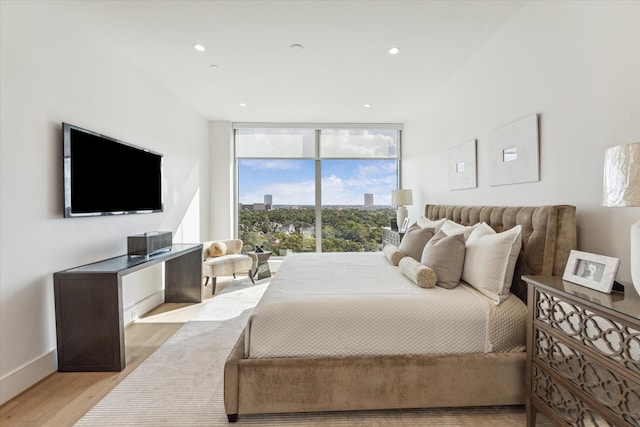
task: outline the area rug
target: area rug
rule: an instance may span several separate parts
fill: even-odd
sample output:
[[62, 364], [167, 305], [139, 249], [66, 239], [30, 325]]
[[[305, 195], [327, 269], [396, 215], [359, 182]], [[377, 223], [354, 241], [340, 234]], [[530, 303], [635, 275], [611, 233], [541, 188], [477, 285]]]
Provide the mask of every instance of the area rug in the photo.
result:
[[524, 407], [504, 407], [378, 411], [241, 416], [236, 424], [228, 424], [223, 403], [223, 368], [225, 360], [243, 329], [249, 316], [268, 285], [269, 279], [252, 284], [242, 281], [234, 281], [208, 302], [179, 330], [77, 422], [76, 426], [241, 426], [248, 425], [271, 426], [513, 426], [525, 426]]

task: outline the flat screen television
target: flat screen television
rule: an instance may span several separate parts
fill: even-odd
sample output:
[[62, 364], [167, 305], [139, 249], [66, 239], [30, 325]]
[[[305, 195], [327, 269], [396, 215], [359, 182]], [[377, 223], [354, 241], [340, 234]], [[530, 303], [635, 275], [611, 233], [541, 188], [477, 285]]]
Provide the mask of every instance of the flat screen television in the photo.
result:
[[64, 217], [73, 217], [163, 212], [162, 191], [163, 158], [161, 154], [85, 129], [63, 122], [64, 178], [64, 198], [65, 204]]

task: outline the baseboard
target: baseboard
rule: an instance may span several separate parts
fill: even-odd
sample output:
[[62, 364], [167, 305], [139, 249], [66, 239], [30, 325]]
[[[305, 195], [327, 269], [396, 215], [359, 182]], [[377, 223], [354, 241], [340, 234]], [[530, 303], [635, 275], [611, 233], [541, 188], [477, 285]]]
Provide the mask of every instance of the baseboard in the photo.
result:
[[124, 308], [123, 315], [124, 325], [126, 326], [133, 322], [141, 316], [165, 302], [165, 291], [163, 289], [152, 294], [144, 299]]
[[[0, 406], [11, 399], [29, 388], [49, 375], [57, 371], [57, 351], [54, 349], [46, 354], [32, 362], [31, 362], [0, 379]], [[140, 316], [160, 305], [164, 302], [164, 290], [161, 290], [140, 301], [128, 307], [124, 310], [124, 322], [126, 326]]]
[[38, 359], [20, 368], [0, 379], [0, 406], [11, 399], [29, 388], [57, 370], [57, 351], [53, 349]]

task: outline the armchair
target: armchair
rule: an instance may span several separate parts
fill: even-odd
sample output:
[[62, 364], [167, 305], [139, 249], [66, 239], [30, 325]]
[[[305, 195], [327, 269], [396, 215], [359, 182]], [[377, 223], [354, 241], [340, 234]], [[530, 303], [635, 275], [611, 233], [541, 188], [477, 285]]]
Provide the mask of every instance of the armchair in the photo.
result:
[[252, 274], [252, 266], [253, 262], [252, 258], [247, 255], [240, 253], [243, 245], [242, 240], [236, 239], [228, 239], [203, 242], [203, 275], [206, 279], [205, 284], [206, 287], [210, 278], [212, 282], [212, 295], [215, 295], [216, 285], [216, 277], [232, 275], [235, 278], [236, 273], [247, 272], [252, 283], [255, 283]]

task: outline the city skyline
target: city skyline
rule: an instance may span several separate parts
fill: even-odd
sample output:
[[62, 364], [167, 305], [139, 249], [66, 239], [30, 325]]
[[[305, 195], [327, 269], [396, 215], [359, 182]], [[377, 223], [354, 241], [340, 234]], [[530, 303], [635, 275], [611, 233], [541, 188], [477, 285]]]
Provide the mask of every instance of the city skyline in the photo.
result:
[[[315, 205], [315, 160], [281, 159], [241, 159], [238, 164], [239, 204], [248, 205], [264, 202], [264, 195], [271, 195], [273, 205]], [[323, 205], [341, 205], [364, 206], [364, 194], [373, 194], [373, 206], [382, 206], [391, 205], [391, 191], [397, 188], [397, 161], [388, 159], [378, 160], [323, 160], [321, 164], [322, 170], [321, 184]]]

